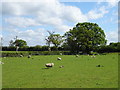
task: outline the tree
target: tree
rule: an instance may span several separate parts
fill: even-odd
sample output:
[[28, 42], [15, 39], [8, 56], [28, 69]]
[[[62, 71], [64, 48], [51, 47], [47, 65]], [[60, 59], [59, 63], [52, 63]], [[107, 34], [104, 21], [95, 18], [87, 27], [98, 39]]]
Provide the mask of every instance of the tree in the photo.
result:
[[15, 46], [22, 47], [27, 45], [27, 42], [21, 39], [16, 39], [18, 40], [14, 40], [16, 41], [13, 43]]
[[12, 40], [10, 40], [9, 45], [11, 47], [15, 46], [14, 45], [14, 41]]
[[46, 42], [46, 43], [48, 46], [48, 50], [51, 51], [50, 45], [52, 44], [52, 37], [54, 33], [54, 32], [47, 31], [49, 34], [49, 36], [45, 38]]
[[120, 51], [120, 42], [115, 42], [117, 43], [110, 43], [109, 45], [113, 50], [115, 52], [119, 51], [118, 52]]
[[49, 35], [46, 39], [45, 39], [47, 43], [46, 44], [48, 45], [49, 49], [49, 51], [51, 51], [50, 46], [52, 43], [56, 48], [58, 51], [58, 48], [61, 44], [63, 41], [62, 36], [59, 35], [61, 34], [53, 34], [56, 32], [52, 32], [48, 31]]
[[69, 30], [71, 31], [66, 32], [64, 36], [66, 37], [66, 41], [67, 43], [70, 47], [71, 51], [75, 53], [79, 53], [79, 51], [82, 51], [84, 53], [91, 53], [89, 52], [95, 50], [96, 47], [101, 45], [105, 45], [107, 41], [106, 39], [105, 41], [105, 34], [103, 30], [95, 23], [83, 22], [85, 23], [79, 23], [74, 27], [72, 27], [74, 28]]
[[42, 48], [42, 46], [38, 45], [37, 44], [34, 48], [35, 50], [40, 51]]
[[21, 39], [20, 38], [19, 40], [17, 35], [14, 39], [15, 39], [15, 41], [11, 40], [9, 44], [9, 46], [15, 46], [16, 47], [16, 51], [18, 51], [19, 47], [27, 46], [27, 42]]
[[56, 48], [58, 51], [58, 48], [61, 44], [63, 41], [62, 36], [59, 35], [61, 34], [53, 34], [52, 37], [51, 41], [52, 43]]

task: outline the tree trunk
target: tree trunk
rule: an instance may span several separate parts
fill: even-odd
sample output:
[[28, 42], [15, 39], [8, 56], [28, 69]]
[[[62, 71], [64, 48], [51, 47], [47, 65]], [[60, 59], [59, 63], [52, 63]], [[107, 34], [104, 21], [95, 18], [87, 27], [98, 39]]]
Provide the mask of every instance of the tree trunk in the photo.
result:
[[16, 51], [18, 51], [19, 47], [20, 46], [16, 46]]

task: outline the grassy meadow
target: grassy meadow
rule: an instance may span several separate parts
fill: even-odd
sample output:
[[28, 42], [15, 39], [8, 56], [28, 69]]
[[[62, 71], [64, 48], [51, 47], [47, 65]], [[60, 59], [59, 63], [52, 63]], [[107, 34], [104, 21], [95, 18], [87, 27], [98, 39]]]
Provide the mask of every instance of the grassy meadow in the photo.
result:
[[[86, 55], [79, 55], [79, 57], [75, 57], [75, 55], [44, 55], [32, 56], [31, 58], [23, 57], [10, 57], [2, 58], [2, 62], [4, 62], [4, 64], [2, 66], [2, 87], [5, 88], [117, 88], [118, 86], [118, 54], [116, 53], [112, 54], [102, 55], [96, 55], [95, 59], [90, 56]], [[50, 63], [51, 62], [55, 64], [55, 66], [54, 67], [47, 69], [45, 66], [46, 63]], [[59, 60], [58, 62], [57, 57], [61, 57], [62, 59], [60, 62]], [[60, 68], [58, 67], [62, 65], [65, 67], [61, 68]], [[97, 65], [101, 65], [101, 67], [97, 67]]]

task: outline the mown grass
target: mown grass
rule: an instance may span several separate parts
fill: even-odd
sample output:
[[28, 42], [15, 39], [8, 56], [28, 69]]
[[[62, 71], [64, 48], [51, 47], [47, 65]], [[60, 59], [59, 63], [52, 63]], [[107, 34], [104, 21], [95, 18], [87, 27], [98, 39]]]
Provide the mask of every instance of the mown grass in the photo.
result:
[[[60, 55], [32, 56], [32, 57], [28, 59], [27, 57], [12, 57], [4, 58], [1, 60], [5, 63], [2, 66], [2, 71], [3, 69], [2, 76], [2, 82], [3, 88], [117, 88], [118, 86], [118, 54], [109, 54], [105, 55], [96, 55], [96, 58], [91, 58], [91, 56], [83, 55], [78, 56], [80, 57], [76, 57], [73, 55], [64, 55], [60, 56]], [[48, 62], [52, 62], [56, 65], [53, 68], [47, 69], [46, 70], [45, 63], [50, 63]], [[62, 59], [60, 62], [59, 60], [58, 62], [57, 57], [61, 57]], [[104, 67], [95, 67], [98, 65], [102, 65]], [[58, 67], [62, 65], [65, 67], [61, 68], [60, 68]]]

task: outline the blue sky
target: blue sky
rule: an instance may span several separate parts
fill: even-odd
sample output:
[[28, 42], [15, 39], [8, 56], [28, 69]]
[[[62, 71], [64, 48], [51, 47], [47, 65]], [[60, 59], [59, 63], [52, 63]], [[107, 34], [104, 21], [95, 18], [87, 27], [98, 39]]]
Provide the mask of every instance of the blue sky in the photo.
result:
[[29, 46], [41, 45], [45, 45], [45, 37], [48, 36], [47, 30], [52, 31], [54, 31], [62, 35], [70, 29], [74, 27], [78, 22], [82, 23], [83, 22], [90, 22], [97, 23], [104, 31], [106, 35], [106, 39], [108, 40], [108, 44], [111, 42], [117, 42], [118, 40], [118, 9], [117, 2], [118, 1], [114, 0], [111, 2], [97, 2], [99, 1], [93, 2], [66, 2], [55, 0], [46, 0], [37, 2], [30, 0], [28, 1], [30, 2], [25, 2], [25, 0], [22, 2], [20, 2], [17, 0], [17, 2], [13, 1], [14, 2], [10, 2], [6, 1], [7, 2], [2, 2], [2, 17], [0, 17], [2, 20], [0, 23], [2, 23], [0, 29], [2, 32], [3, 41], [3, 45], [8, 45], [10, 40], [14, 40], [15, 35], [16, 36], [20, 39], [26, 40]]

